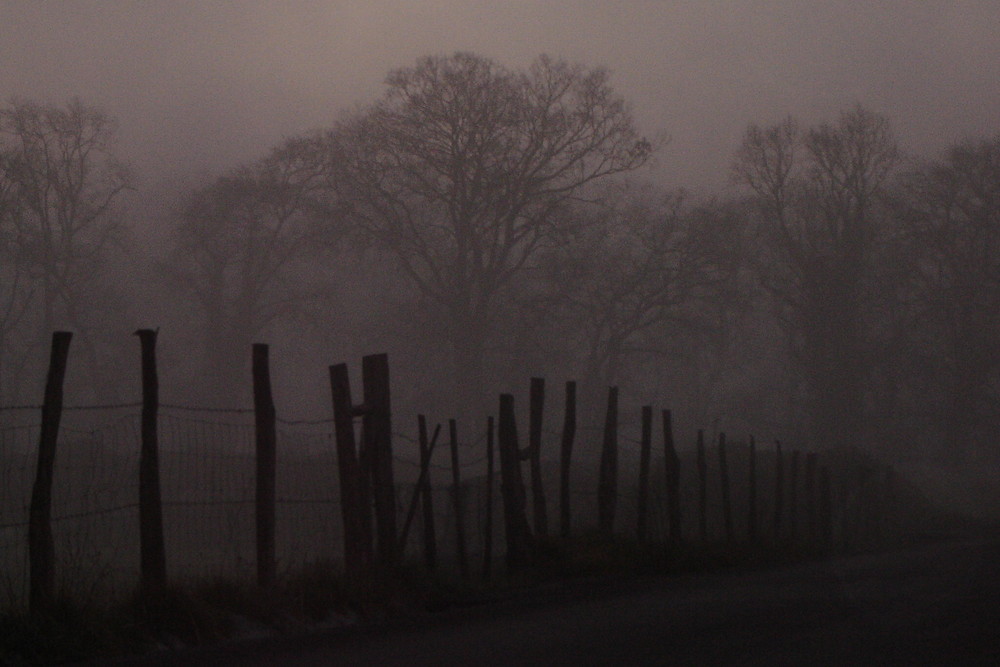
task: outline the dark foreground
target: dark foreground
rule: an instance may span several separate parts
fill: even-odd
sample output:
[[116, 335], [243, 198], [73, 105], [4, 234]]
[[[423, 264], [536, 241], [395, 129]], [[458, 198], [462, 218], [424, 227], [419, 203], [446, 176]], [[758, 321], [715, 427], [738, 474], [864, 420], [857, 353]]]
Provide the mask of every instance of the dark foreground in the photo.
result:
[[735, 572], [572, 585], [490, 604], [412, 617], [382, 627], [331, 632], [302, 638], [283, 638], [208, 649], [154, 654], [134, 663], [148, 665], [451, 665], [598, 664], [783, 665], [863, 664], [1000, 665], [1000, 538], [930, 545], [889, 554], [859, 556], [759, 572]]

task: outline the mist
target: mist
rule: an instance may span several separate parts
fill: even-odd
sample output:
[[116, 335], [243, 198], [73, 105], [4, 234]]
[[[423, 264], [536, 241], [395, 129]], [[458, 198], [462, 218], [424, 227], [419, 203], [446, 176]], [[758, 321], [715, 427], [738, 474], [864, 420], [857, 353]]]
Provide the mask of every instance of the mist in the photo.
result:
[[[696, 442], [735, 439], [741, 466], [752, 441], [895, 468], [936, 503], [996, 520], [1000, 477], [1000, 48], [997, 3], [806, 3], [780, 0], [715, 3], [622, 2], [259, 2], [236, 3], [0, 2], [0, 357], [0, 429], [30, 429], [44, 390], [51, 332], [74, 331], [65, 401], [71, 430], [95, 432], [142, 396], [136, 329], [158, 329], [161, 400], [175, 409], [245, 420], [253, 405], [251, 345], [268, 343], [277, 414], [287, 425], [317, 427], [293, 454], [311, 457], [331, 435], [331, 365], [345, 363], [357, 384], [365, 355], [389, 354], [396, 455], [418, 461], [417, 414], [459, 423], [462, 445], [479, 451], [501, 394], [518, 396], [517, 417], [527, 424], [529, 380], [548, 382], [546, 474], [554, 475], [563, 383], [579, 383], [580, 461], [603, 472], [611, 387], [625, 440], [640, 442], [644, 405], [670, 411], [681, 457], [693, 458]], [[474, 479], [485, 477], [485, 461], [470, 454]], [[639, 465], [638, 451], [625, 451], [622, 467]], [[399, 477], [416, 485], [417, 463]]]

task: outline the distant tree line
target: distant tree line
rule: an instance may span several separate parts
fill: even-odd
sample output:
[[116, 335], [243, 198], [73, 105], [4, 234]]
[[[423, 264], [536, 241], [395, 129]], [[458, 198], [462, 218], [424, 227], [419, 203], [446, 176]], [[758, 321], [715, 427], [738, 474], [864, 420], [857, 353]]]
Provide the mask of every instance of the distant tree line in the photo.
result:
[[[71, 327], [85, 343], [94, 393], [115, 391], [99, 381], [114, 364], [103, 333], [129, 310], [130, 288], [111, 271], [131, 255], [173, 298], [200, 351], [194, 374], [205, 400], [223, 402], [242, 371], [249, 344], [278, 330], [331, 331], [346, 301], [374, 312], [354, 337], [374, 330], [428, 361], [428, 382], [437, 385], [448, 410], [484, 417], [495, 388], [520, 379], [525, 368], [571, 375], [597, 390], [616, 383], [637, 400], [667, 388], [681, 414], [705, 428], [715, 419], [804, 438], [825, 447], [861, 446], [887, 453], [921, 452], [960, 461], [999, 454], [1000, 416], [1000, 137], [963, 141], [933, 160], [905, 159], [887, 118], [857, 105], [825, 123], [804, 127], [794, 119], [747, 127], [730, 168], [740, 196], [696, 200], [673, 184], [640, 182], [637, 175], [664, 142], [643, 137], [606, 71], [541, 56], [525, 69], [511, 69], [476, 54], [427, 57], [388, 74], [384, 96], [320, 131], [288, 139], [258, 160], [186, 190], [169, 206], [164, 244], [141, 250], [142, 222], [123, 215], [133, 176], [115, 157], [113, 119], [77, 100], [58, 108], [14, 100], [0, 111], [0, 398], [25, 399], [18, 377], [54, 328]], [[375, 297], [356, 286], [367, 282], [382, 287]]]

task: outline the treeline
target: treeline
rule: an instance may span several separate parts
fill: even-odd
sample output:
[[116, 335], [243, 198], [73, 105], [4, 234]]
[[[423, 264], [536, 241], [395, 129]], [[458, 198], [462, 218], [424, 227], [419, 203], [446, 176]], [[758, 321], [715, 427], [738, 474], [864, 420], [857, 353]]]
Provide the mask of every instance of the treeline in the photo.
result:
[[410, 352], [423, 389], [401, 397], [422, 410], [449, 410], [458, 417], [485, 416], [484, 399], [530, 372], [578, 378], [598, 396], [610, 385], [621, 385], [625, 401], [636, 405], [666, 395], [682, 423], [706, 429], [718, 424], [834, 447], [863, 446], [877, 453], [934, 455], [965, 462], [997, 454], [1000, 280], [1000, 137], [966, 141], [929, 160], [906, 159], [885, 117], [861, 107], [849, 108], [828, 122], [803, 127], [793, 119], [747, 128], [730, 170], [740, 196], [695, 200], [676, 187], [637, 179], [663, 142], [644, 138], [606, 72], [541, 56], [525, 69], [510, 69], [478, 55], [460, 53], [428, 58], [388, 74], [384, 96], [324, 129], [287, 140], [259, 159], [179, 192], [153, 221], [129, 216], [144, 191], [114, 153], [115, 121], [78, 100], [60, 108], [14, 100], [0, 111], [0, 402], [34, 401], [27, 368], [42, 361], [51, 330], [73, 329], [83, 352], [87, 399], [117, 398], [124, 387], [110, 330], [130, 325], [138, 304], [162, 301], [162, 325], [186, 331], [188, 351], [168, 364], [206, 405], [241, 402], [246, 351], [254, 341], [295, 338], [295, 345], [327, 348], [377, 337], [379, 347]]

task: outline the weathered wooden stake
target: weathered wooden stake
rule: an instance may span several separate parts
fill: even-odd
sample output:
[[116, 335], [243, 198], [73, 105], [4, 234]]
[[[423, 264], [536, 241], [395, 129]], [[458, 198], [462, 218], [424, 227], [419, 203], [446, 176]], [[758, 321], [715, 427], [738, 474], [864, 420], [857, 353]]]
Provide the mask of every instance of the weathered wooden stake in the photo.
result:
[[[440, 430], [440, 424], [436, 426], [434, 434], [429, 444], [427, 443], [426, 424], [424, 415], [418, 415], [419, 439], [421, 459], [420, 471], [410, 499], [398, 545], [398, 553], [404, 554], [412, 522], [415, 516], [418, 502], [425, 497], [430, 484], [430, 461]], [[428, 544], [433, 545], [433, 541], [428, 539], [425, 514], [424, 548], [425, 556], [425, 563], [429, 569], [433, 569], [435, 562], [434, 556], [435, 552], [433, 547], [428, 551]], [[426, 503], [423, 508], [426, 510]]]
[[50, 360], [46, 383], [42, 410], [36, 475], [32, 490], [29, 517], [28, 545], [29, 549], [29, 604], [31, 614], [44, 614], [51, 606], [54, 600], [55, 570], [54, 544], [51, 529], [51, 499], [55, 458], [63, 401], [63, 387], [72, 332], [58, 331], [53, 333], [51, 345]]
[[531, 534], [525, 512], [525, 491], [520, 469], [520, 462], [513, 395], [501, 393], [499, 407], [498, 439], [501, 469], [501, 491], [503, 498], [506, 544], [506, 562], [509, 569], [515, 569], [526, 565], [530, 562]]
[[789, 539], [793, 541], [798, 540], [798, 475], [800, 454], [799, 450], [794, 449], [791, 453], [788, 484], [789, 498]]
[[142, 329], [134, 333], [140, 337], [141, 351], [142, 388], [141, 443], [139, 469], [139, 499], [141, 586], [144, 593], [155, 594], [162, 592], [167, 583], [162, 504], [158, 458], [158, 380], [156, 354], [157, 330]]
[[453, 485], [452, 490], [456, 532], [456, 552], [460, 573], [463, 579], [469, 578], [469, 569], [465, 539], [464, 520], [458, 448], [457, 425], [455, 419], [449, 419], [449, 428]]
[[749, 459], [748, 482], [749, 486], [748, 493], [748, 505], [747, 509], [748, 515], [747, 534], [749, 542], [753, 544], [758, 541], [757, 474], [757, 451], [754, 437], [751, 435], [749, 439]]
[[825, 464], [819, 468], [819, 490], [818, 517], [819, 521], [820, 537], [822, 544], [826, 549], [833, 545], [832, 502], [832, 494], [830, 472], [829, 468]]
[[784, 496], [784, 471], [782, 447], [780, 441], [775, 441], [775, 493], [773, 523], [773, 535], [775, 541], [780, 541], [782, 534], [782, 519]]
[[652, 429], [652, 405], [642, 406], [641, 417], [640, 464], [638, 486], [637, 517], [637, 540], [641, 543], [646, 542], [648, 537], [648, 506]]
[[267, 344], [252, 344], [252, 367], [256, 444], [256, 504], [257, 568], [258, 585], [265, 588], [274, 584], [276, 577], [275, 525], [276, 499], [276, 413], [271, 388], [268, 357], [269, 349]]
[[487, 471], [485, 495], [486, 501], [484, 523], [484, 544], [482, 576], [484, 580], [489, 580], [492, 573], [493, 527], [493, 485], [495, 473], [494, 466], [494, 419], [491, 415], [487, 421]]
[[393, 567], [398, 563], [395, 490], [393, 464], [389, 366], [387, 354], [365, 355], [362, 360], [364, 403], [367, 408], [363, 420], [366, 447], [371, 458], [372, 486], [376, 519], [376, 535], [378, 559], [383, 566]]
[[540, 451], [542, 440], [542, 432], [544, 409], [544, 391], [545, 387], [543, 378], [531, 378], [530, 383], [529, 412], [529, 437], [533, 516], [535, 534], [544, 537], [548, 532], [548, 524], [547, 511], [542, 475]]
[[[433, 485], [431, 479], [430, 465], [433, 446], [428, 444], [426, 418], [422, 415], [418, 415], [419, 444], [421, 463], [422, 488], [423, 548], [425, 565], [430, 571], [436, 568], [436, 534], [432, 492]], [[434, 436], [435, 443], [441, 425], [437, 425]]]
[[733, 517], [733, 510], [731, 500], [731, 491], [727, 457], [727, 446], [725, 433], [720, 433], [719, 437], [718, 448], [719, 465], [721, 485], [722, 504], [725, 533], [727, 541], [731, 543], [735, 540], [735, 535]]
[[564, 420], [561, 440], [560, 463], [560, 535], [565, 539], [569, 537], [571, 529], [570, 474], [570, 468], [576, 428], [576, 382], [567, 380], [566, 386], [564, 414]]
[[675, 445], [672, 424], [672, 414], [670, 410], [663, 410], [662, 414], [665, 457], [666, 489], [668, 512], [669, 539], [676, 543], [682, 541], [681, 524], [680, 485], [680, 461]]
[[369, 504], [363, 502], [361, 486], [363, 478], [355, 442], [354, 416], [347, 364], [338, 364], [329, 367], [338, 466], [343, 532], [345, 569], [350, 576], [359, 576], [370, 566], [372, 557]]
[[814, 541], [817, 539], [816, 487], [816, 478], [817, 456], [815, 452], [808, 452], [806, 458], [805, 481], [805, 495], [807, 526], [807, 535], [809, 540]]
[[699, 481], [698, 495], [699, 519], [699, 534], [702, 543], [706, 543], [708, 539], [707, 516], [707, 462], [706, 449], [703, 430], [699, 428], [697, 436], [697, 465]]
[[599, 530], [606, 537], [613, 536], [617, 499], [618, 451], [617, 446], [618, 406], [618, 386], [609, 387], [607, 408], [601, 456], [598, 495]]

